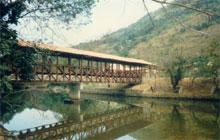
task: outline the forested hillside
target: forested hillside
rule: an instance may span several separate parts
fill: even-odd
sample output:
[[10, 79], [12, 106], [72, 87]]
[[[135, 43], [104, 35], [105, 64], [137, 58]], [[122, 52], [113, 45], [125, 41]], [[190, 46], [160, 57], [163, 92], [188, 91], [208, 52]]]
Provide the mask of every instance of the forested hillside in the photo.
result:
[[[159, 57], [163, 52], [163, 48], [169, 46], [169, 43], [175, 43], [182, 46], [184, 50], [189, 47], [205, 46], [207, 38], [203, 35], [189, 30], [180, 25], [181, 24], [177, 22], [172, 18], [176, 18], [186, 26], [196, 30], [209, 33], [214, 35], [218, 35], [218, 27], [214, 19], [203, 14], [190, 9], [180, 7], [176, 6], [172, 6], [166, 5], [167, 12], [162, 8], [151, 14], [155, 28], [152, 24], [150, 20], [148, 15], [145, 16], [136, 23], [126, 28], [118, 30], [118, 31], [103, 37], [99, 40], [93, 41], [86, 43], [82, 43], [75, 47], [82, 49], [113, 54], [122, 56], [127, 57], [132, 57], [144, 59], [152, 62], [159, 63]], [[174, 3], [178, 3], [186, 5], [190, 7], [211, 11], [216, 13], [220, 13], [220, 6], [218, 0], [179, 0], [175, 0]]]

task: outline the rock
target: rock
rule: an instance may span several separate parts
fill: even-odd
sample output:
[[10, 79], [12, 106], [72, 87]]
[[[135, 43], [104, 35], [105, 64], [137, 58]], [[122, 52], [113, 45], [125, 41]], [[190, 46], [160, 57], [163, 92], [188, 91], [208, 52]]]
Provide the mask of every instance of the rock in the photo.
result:
[[210, 91], [211, 94], [214, 94], [216, 89], [215, 87], [212, 87]]
[[183, 89], [183, 87], [182, 85], [179, 89], [178, 94], [182, 93]]

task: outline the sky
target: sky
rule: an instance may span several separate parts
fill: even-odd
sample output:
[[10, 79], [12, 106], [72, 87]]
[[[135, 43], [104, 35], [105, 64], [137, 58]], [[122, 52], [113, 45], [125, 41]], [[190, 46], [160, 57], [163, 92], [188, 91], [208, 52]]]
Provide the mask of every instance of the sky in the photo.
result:
[[[30, 27], [35, 23], [30, 24], [26, 24], [19, 28], [20, 33], [20, 37], [25, 40], [32, 41], [36, 40], [40, 38], [47, 38], [46, 43], [59, 46], [68, 47], [79, 44], [80, 43], [98, 39], [107, 34], [118, 30], [118, 29], [126, 27], [133, 23], [137, 22], [140, 18], [147, 14], [147, 12], [143, 5], [142, 0], [100, 0], [92, 10], [91, 9], [92, 14], [90, 18], [90, 23], [86, 25], [78, 26], [80, 27], [74, 26], [68, 30], [62, 29], [56, 26], [52, 25], [53, 30], [48, 30], [42, 33], [35, 31]], [[160, 4], [155, 3], [150, 0], [145, 0], [148, 8], [151, 12], [156, 10], [160, 8]]]
[[8, 130], [21, 130], [31, 128], [42, 125], [55, 123], [59, 121], [57, 117], [62, 118], [62, 115], [51, 111], [50, 110], [44, 111], [32, 108], [32, 109], [27, 108], [22, 111], [23, 112], [18, 113], [17, 112], [9, 122], [4, 124], [4, 127]]

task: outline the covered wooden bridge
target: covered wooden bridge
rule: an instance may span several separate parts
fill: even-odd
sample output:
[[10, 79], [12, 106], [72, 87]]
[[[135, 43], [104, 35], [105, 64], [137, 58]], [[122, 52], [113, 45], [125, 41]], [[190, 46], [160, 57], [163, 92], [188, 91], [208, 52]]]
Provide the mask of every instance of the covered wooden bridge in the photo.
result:
[[[30, 82], [59, 82], [68, 83], [91, 82], [95, 82], [118, 83], [138, 83], [142, 82], [142, 76], [148, 72], [151, 76], [152, 70], [157, 67], [152, 63], [137, 59], [127, 58], [111, 55], [81, 50], [70, 48], [66, 48], [37, 43], [19, 40], [19, 44], [24, 47], [34, 49], [38, 48], [46, 50], [50, 53], [46, 54], [48, 55], [36, 54], [39, 57], [33, 65], [34, 71], [33, 69], [34, 77]], [[11, 77], [14, 81], [18, 82], [22, 82], [21, 78], [19, 77], [21, 69], [16, 69], [13, 76]]]

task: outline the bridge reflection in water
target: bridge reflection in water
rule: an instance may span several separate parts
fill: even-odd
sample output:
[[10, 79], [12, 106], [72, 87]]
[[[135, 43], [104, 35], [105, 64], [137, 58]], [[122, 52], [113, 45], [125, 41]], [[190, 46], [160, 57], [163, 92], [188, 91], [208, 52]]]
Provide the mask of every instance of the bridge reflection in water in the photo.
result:
[[107, 138], [114, 139], [134, 131], [145, 127], [150, 125], [155, 120], [160, 118], [156, 117], [150, 114], [150, 112], [139, 107], [131, 106], [129, 107], [124, 107], [100, 113], [89, 115], [83, 118], [83, 115], [79, 112], [80, 120], [71, 120], [59, 122], [57, 123], [44, 125], [32, 128], [19, 131], [14, 133], [20, 139], [33, 140], [40, 139], [66, 139], [70, 140], [75, 139], [98, 139]]

